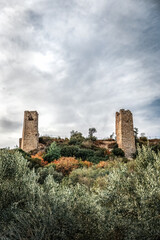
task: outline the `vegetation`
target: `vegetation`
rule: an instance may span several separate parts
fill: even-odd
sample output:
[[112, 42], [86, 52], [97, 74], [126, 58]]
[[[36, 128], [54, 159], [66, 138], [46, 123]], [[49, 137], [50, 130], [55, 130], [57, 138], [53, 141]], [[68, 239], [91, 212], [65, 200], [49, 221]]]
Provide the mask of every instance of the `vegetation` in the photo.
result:
[[60, 153], [60, 149], [57, 145], [56, 142], [53, 142], [47, 150], [47, 152], [44, 157], [44, 160], [50, 162], [51, 162], [56, 159], [57, 159], [61, 156]]
[[125, 155], [124, 151], [120, 148], [116, 147], [114, 147], [112, 151], [112, 152], [115, 156], [124, 157]]
[[80, 145], [85, 139], [82, 134], [83, 133], [81, 133], [77, 131], [72, 130], [71, 132], [71, 136], [69, 141], [69, 145]]
[[67, 240], [74, 239], [78, 240], [87, 239], [105, 240], [120, 239], [128, 240], [133, 239], [160, 239], [160, 153], [155, 153], [149, 146], [143, 146], [138, 148], [138, 154], [135, 160], [125, 161], [121, 158], [106, 161], [95, 164], [76, 159], [75, 157], [62, 157], [38, 168], [30, 167], [30, 161], [42, 158], [42, 153], [34, 158], [24, 154], [18, 150], [10, 150], [6, 149], [0, 150], [0, 239], [4, 240], [51, 240], [53, 239], [58, 240], [62, 239]]
[[133, 160], [129, 160], [124, 157], [124, 152], [114, 144], [111, 151], [99, 147], [98, 142], [93, 135], [94, 131], [90, 128], [90, 135], [86, 140], [81, 133], [77, 131], [72, 131], [70, 139], [66, 139], [45, 137], [41, 137], [40, 142], [45, 145], [45, 149], [37, 152], [26, 153], [20, 149], [11, 150], [7, 149], [0, 150], [0, 240], [89, 240], [132, 240], [143, 239], [145, 240], [160, 239], [160, 142], [156, 139], [150, 141], [144, 136], [138, 137], [138, 129], [135, 129], [135, 135], [138, 148]]
[[91, 139], [93, 141], [97, 140], [96, 139], [96, 137], [92, 135], [97, 132], [96, 128], [89, 128], [89, 139]]

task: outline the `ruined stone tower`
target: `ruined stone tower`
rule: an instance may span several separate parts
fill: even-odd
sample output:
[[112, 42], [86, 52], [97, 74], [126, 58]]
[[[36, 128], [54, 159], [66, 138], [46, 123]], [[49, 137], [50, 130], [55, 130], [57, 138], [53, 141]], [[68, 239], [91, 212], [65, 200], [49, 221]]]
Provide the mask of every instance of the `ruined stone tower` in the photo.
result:
[[20, 139], [20, 148], [27, 152], [38, 148], [39, 137], [38, 128], [38, 115], [37, 111], [25, 111], [24, 114], [24, 119], [23, 128], [22, 139]]
[[132, 113], [128, 110], [121, 109], [120, 112], [116, 112], [116, 131], [117, 141], [118, 147], [122, 149], [125, 152], [125, 156], [128, 158], [132, 157], [132, 154], [135, 153], [136, 150], [134, 133], [133, 126], [133, 120]]

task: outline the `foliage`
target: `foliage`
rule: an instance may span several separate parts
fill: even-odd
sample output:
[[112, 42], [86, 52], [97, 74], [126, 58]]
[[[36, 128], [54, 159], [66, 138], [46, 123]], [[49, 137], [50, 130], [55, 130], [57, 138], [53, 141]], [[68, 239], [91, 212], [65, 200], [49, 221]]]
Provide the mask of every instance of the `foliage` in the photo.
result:
[[107, 154], [108, 156], [108, 152], [109, 153], [106, 149], [102, 148], [100, 149], [95, 152], [95, 156], [100, 157], [105, 157]]
[[71, 136], [69, 141], [69, 145], [80, 145], [85, 139], [82, 134], [83, 133], [81, 133], [77, 131], [72, 130], [71, 132]]
[[82, 159], [83, 161], [87, 160], [93, 163], [98, 163], [99, 161], [103, 161], [108, 159], [109, 158], [107, 154], [106, 150], [102, 149], [100, 149], [97, 151], [96, 151], [89, 149], [80, 148], [76, 146], [65, 146], [61, 147], [61, 156], [70, 157], [74, 157], [78, 159]]
[[39, 173], [36, 173], [28, 168], [28, 163], [19, 152], [11, 153], [7, 150], [4, 150], [0, 152], [0, 213], [0, 239], [11, 240], [19, 240], [23, 239], [28, 240], [40, 240], [62, 239], [66, 240], [75, 239], [102, 239], [102, 224], [104, 221], [104, 215], [101, 211], [101, 206], [98, 204], [96, 195], [87, 191], [86, 187], [78, 185], [74, 187], [61, 186], [54, 182], [52, 175], [48, 175], [39, 185]]
[[80, 166], [84, 167], [88, 167], [87, 168], [92, 166], [93, 164], [94, 163], [84, 160], [86, 161], [81, 161], [79, 162]]
[[93, 143], [89, 138], [88, 140], [84, 140], [81, 145], [82, 148], [92, 149], [93, 145]]
[[97, 140], [95, 139], [97, 138], [92, 135], [97, 132], [96, 128], [89, 128], [89, 136], [88, 134], [89, 138], [89, 139], [94, 140], [92, 141]]
[[30, 160], [31, 156], [30, 154], [24, 151], [20, 148], [16, 149], [19, 151], [17, 152], [20, 152], [24, 158]]
[[44, 161], [51, 162], [55, 160], [56, 159], [60, 158], [61, 154], [59, 153], [61, 152], [60, 147], [57, 146], [56, 142], [53, 142], [48, 149], [46, 155], [44, 157]]
[[63, 175], [69, 175], [72, 170], [78, 168], [79, 166], [79, 161], [77, 160], [73, 157], [62, 157], [59, 159], [54, 161], [55, 167], [56, 165], [56, 169], [58, 172], [62, 172]]
[[138, 128], [135, 127], [134, 130], [135, 143], [137, 144], [138, 142]]
[[75, 157], [77, 158], [81, 158], [83, 160], [89, 159], [89, 157], [93, 157], [94, 155], [94, 151], [89, 149], [78, 149], [80, 150], [76, 152]]
[[142, 146], [144, 145], [147, 146], [148, 145], [148, 141], [147, 137], [143, 136], [139, 137], [141, 138], [138, 138], [137, 142], [139, 146], [143, 147]]
[[68, 184], [71, 185], [75, 186], [77, 183], [82, 184], [86, 186], [90, 189], [93, 187], [97, 180], [98, 179], [102, 178], [105, 183], [107, 181], [103, 179], [109, 174], [109, 171], [105, 169], [95, 168], [89, 167], [91, 168], [84, 168], [80, 169], [80, 168], [73, 171], [71, 173], [69, 176], [68, 180]]
[[107, 239], [112, 237], [112, 239], [117, 239], [117, 237], [128, 240], [133, 239], [159, 239], [160, 235], [160, 217], [159, 219], [160, 211], [160, 197], [160, 177], [159, 179], [160, 172], [159, 163], [160, 165], [160, 154], [156, 155], [151, 149], [143, 147], [141, 150], [139, 147], [134, 171], [128, 172], [127, 168], [124, 165], [119, 168], [114, 170], [109, 174], [108, 178], [109, 186], [102, 193], [101, 197], [102, 203], [106, 208], [106, 219], [108, 227], [112, 231], [106, 235]]
[[60, 183], [62, 181], [63, 177], [62, 173], [56, 171], [53, 166], [50, 165], [49, 167], [39, 168], [38, 170], [38, 174], [39, 176], [38, 181], [40, 184], [44, 184], [45, 181], [48, 176], [48, 175], [52, 176], [54, 181]]
[[61, 156], [68, 157], [74, 157], [78, 151], [80, 149], [76, 146], [62, 146], [60, 152]]
[[40, 166], [44, 166], [48, 164], [48, 161], [45, 161], [43, 158], [43, 152], [38, 152], [37, 154], [33, 155], [31, 155], [31, 158], [34, 159], [38, 160], [38, 162]]
[[158, 153], [160, 150], [160, 143], [158, 144], [152, 145], [151, 148], [154, 152]]
[[101, 157], [93, 155], [95, 156], [91, 157], [93, 156], [89, 157], [88, 158], [87, 160], [95, 164], [99, 163], [101, 161], [106, 161], [110, 158], [109, 157], [107, 154], [105, 157]]
[[108, 162], [104, 161], [100, 161], [96, 166], [98, 168], [106, 168], [108, 166]]
[[120, 148], [113, 148], [112, 153], [116, 156], [124, 157], [125, 155], [124, 151]]
[[[124, 163], [122, 159], [102, 163], [107, 165], [103, 168], [94, 166], [87, 168], [86, 167], [77, 169], [77, 165], [82, 163], [74, 158], [65, 159], [61, 158], [35, 172], [35, 170], [28, 167], [29, 164], [19, 151], [0, 150], [0, 239], [5, 240], [53, 240], [51, 239], [60, 240], [60, 239], [67, 240], [94, 240], [92, 239], [101, 240], [130, 240], [137, 239], [158, 240], [160, 236], [160, 152], [156, 153], [149, 147], [138, 148], [138, 154], [135, 160]], [[63, 169], [67, 169], [70, 175], [65, 177], [55, 171], [54, 167], [57, 167], [66, 173]]]

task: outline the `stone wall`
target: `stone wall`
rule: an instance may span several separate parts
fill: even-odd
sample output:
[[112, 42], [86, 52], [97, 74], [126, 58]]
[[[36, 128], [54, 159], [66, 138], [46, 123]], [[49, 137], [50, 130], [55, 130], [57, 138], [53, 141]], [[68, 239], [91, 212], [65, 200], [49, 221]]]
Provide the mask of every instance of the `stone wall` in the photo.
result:
[[[121, 109], [120, 112], [116, 112], [116, 131], [117, 143], [119, 147], [120, 148], [125, 152], [125, 156], [129, 159], [136, 150], [135, 144], [135, 140], [133, 128], [133, 120], [132, 113], [128, 110]], [[25, 151], [28, 152], [32, 150], [38, 149], [39, 143], [38, 122], [38, 115], [37, 111], [25, 111], [24, 113], [24, 117], [23, 130], [22, 137], [19, 141], [19, 147]], [[111, 145], [115, 144], [115, 141], [112, 142], [104, 141], [103, 142], [100, 146], [101, 147], [109, 149]]]
[[121, 109], [120, 112], [116, 112], [116, 134], [118, 147], [122, 149], [125, 153], [125, 156], [128, 158], [132, 157], [132, 154], [135, 153], [136, 150], [134, 133], [133, 122], [133, 120], [132, 113], [128, 110]]
[[38, 148], [39, 137], [38, 128], [38, 115], [37, 111], [25, 111], [24, 114], [24, 119], [23, 128], [22, 139], [20, 141], [20, 148], [27, 152]]

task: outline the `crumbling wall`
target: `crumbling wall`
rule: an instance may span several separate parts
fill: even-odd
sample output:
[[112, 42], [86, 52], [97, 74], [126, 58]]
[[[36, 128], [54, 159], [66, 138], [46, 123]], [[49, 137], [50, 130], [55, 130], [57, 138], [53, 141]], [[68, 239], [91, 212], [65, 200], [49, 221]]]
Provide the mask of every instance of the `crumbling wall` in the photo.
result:
[[132, 157], [132, 154], [135, 153], [136, 150], [134, 133], [133, 122], [133, 118], [132, 113], [128, 110], [121, 109], [120, 112], [116, 112], [116, 134], [118, 147], [122, 149], [125, 153], [125, 156], [128, 158]]
[[22, 139], [20, 141], [20, 148], [27, 152], [38, 148], [39, 137], [38, 128], [38, 115], [37, 111], [25, 111], [24, 114], [24, 119], [23, 128]]

